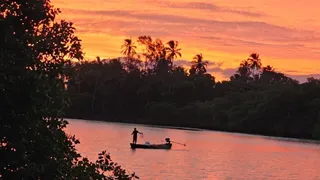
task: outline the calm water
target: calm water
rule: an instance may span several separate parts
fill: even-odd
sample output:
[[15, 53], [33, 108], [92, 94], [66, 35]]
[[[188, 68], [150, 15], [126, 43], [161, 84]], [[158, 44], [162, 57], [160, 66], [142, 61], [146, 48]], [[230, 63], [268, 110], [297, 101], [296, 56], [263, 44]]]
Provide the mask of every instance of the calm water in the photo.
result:
[[[107, 150], [111, 155], [112, 159], [131, 172], [136, 172], [140, 179], [147, 180], [236, 180], [320, 180], [320, 144], [305, 143], [281, 138], [270, 138], [259, 136], [247, 135], [209, 131], [202, 131], [180, 130], [163, 128], [151, 127], [140, 125], [109, 123], [92, 121], [76, 120], [69, 120], [70, 124], [66, 131], [72, 134], [75, 134], [81, 143], [77, 148], [83, 156], [87, 156], [90, 160], [96, 160], [97, 154], [103, 150]], [[188, 145], [184, 146], [174, 144], [171, 150], [145, 150], [143, 149], [131, 150], [129, 144], [132, 140], [131, 133], [134, 127], [143, 132], [143, 137], [138, 136], [138, 143], [144, 143], [149, 140], [152, 143], [160, 143], [165, 137], [169, 137], [174, 141], [185, 143]]]

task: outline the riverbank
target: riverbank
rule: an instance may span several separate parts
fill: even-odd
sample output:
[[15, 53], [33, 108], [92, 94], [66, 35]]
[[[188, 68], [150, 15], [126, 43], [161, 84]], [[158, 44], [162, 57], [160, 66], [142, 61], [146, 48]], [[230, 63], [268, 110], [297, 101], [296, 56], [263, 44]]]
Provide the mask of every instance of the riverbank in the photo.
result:
[[154, 124], [146, 123], [146, 121], [145, 120], [141, 118], [142, 119], [126, 120], [127, 121], [122, 120], [112, 119], [106, 120], [103, 118], [88, 118], [70, 117], [65, 117], [65, 119], [81, 120], [92, 121], [104, 122], [113, 123], [130, 124], [135, 124], [152, 127], [166, 128], [171, 129], [183, 130], [198, 131], [209, 130], [213, 130], [214, 129], [199, 128], [189, 127], [185, 127], [170, 125], [165, 124], [167, 123], [159, 124]]
[[182, 126], [184, 125], [179, 126], [167, 123], [161, 123], [163, 124], [149, 122], [145, 119], [141, 118], [125, 119], [117, 119], [111, 118], [107, 120], [103, 118], [89, 118], [69, 117], [65, 117], [65, 119], [78, 120], [90, 121], [94, 121], [110, 123], [131, 124], [136, 124], [149, 127], [164, 128], [181, 130], [200, 131], [215, 131], [227, 133], [237, 134], [241, 134], [259, 136], [263, 138], [270, 139], [280, 139], [286, 141], [310, 143], [320, 144], [320, 139], [312, 138], [306, 138], [294, 136], [282, 136], [265, 133], [250, 133], [242, 131], [233, 131], [225, 129], [219, 128], [214, 128], [204, 127], [198, 126], [199, 127]]

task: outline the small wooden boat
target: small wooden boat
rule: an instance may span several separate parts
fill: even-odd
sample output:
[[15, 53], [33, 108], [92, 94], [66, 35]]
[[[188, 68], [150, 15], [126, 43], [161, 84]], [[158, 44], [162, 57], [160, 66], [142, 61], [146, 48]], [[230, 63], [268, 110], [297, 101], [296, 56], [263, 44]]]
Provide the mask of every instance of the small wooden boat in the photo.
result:
[[161, 144], [136, 144], [130, 143], [132, 149], [142, 148], [143, 149], [171, 149], [172, 145], [171, 143]]

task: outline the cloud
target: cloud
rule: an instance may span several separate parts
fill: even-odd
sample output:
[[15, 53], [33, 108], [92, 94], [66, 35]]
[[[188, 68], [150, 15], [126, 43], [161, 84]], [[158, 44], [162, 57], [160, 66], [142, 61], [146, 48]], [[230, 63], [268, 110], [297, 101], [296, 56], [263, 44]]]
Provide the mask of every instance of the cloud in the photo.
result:
[[[284, 70], [287, 74], [288, 73], [290, 74], [293, 73], [299, 73], [299, 71], [297, 70]], [[277, 71], [282, 72], [283, 70], [279, 70], [278, 71], [275, 67], [275, 71]]]
[[[153, 21], [147, 21], [129, 16], [128, 18], [122, 17], [123, 14], [138, 13], [130, 12], [121, 13], [117, 11], [110, 11], [112, 15], [101, 16], [104, 18], [92, 18], [88, 17], [76, 19], [72, 17], [71, 21], [75, 22], [77, 29], [77, 33], [88, 34], [108, 34], [116, 36], [128, 36], [135, 37], [143, 35], [149, 35], [153, 37], [172, 38], [179, 41], [179, 42], [192, 39], [195, 42], [201, 44], [202, 48], [210, 48], [211, 50], [224, 51], [247, 51], [248, 55], [252, 51], [257, 51], [261, 54], [273, 53], [274, 57], [283, 58], [305, 58], [305, 53], [309, 53], [309, 57], [316, 60], [320, 54], [309, 52], [311, 49], [302, 42], [302, 38], [298, 39], [301, 42], [294, 42], [290, 35], [286, 39], [280, 36], [279, 34], [290, 34], [285, 32], [285, 28], [277, 33], [275, 32], [265, 33], [264, 37], [260, 37], [260, 35], [255, 35], [254, 27], [251, 31], [249, 27], [244, 21], [244, 26], [237, 25], [241, 22], [229, 22], [227, 23], [219, 21], [216, 22], [221, 25], [208, 26], [210, 25], [196, 24], [190, 25], [183, 21], [175, 21], [171, 18], [168, 20], [159, 20], [163, 22]], [[237, 36], [233, 35], [238, 33], [236, 29], [237, 26], [240, 31], [247, 31], [241, 35]], [[272, 25], [263, 28], [271, 29]], [[278, 38], [272, 34], [278, 34], [279, 38]], [[306, 34], [305, 39], [309, 42], [308, 38]], [[280, 47], [283, 51], [279, 51], [278, 50]], [[144, 14], [139, 14], [142, 18]], [[295, 32], [291, 34], [298, 34], [298, 32]], [[284, 50], [289, 53], [283, 53]], [[108, 10], [106, 14], [110, 14]], [[300, 36], [304, 36], [303, 32]], [[259, 26], [253, 24], [252, 26]], [[249, 35], [252, 30], [251, 35]]]
[[223, 76], [222, 78], [226, 79], [230, 78], [230, 76], [234, 75], [236, 73], [237, 69], [238, 68], [226, 68], [224, 69], [220, 67], [209, 67], [208, 66], [207, 71], [214, 76], [216, 72], [217, 73], [218, 73], [222, 75]]
[[307, 82], [307, 78], [312, 77], [316, 78], [320, 78], [320, 74], [312, 74], [298, 75], [294, 75], [286, 74], [286, 76], [290, 77], [297, 80], [301, 83], [303, 83]]
[[[207, 71], [214, 76], [216, 72], [222, 75], [222, 78], [227, 79], [228, 79], [237, 72], [237, 68], [227, 68], [223, 69], [219, 67], [209, 67], [208, 66]], [[293, 79], [297, 80], [301, 83], [307, 82], [307, 78], [312, 77], [316, 78], [320, 78], [320, 74], [308, 74], [296, 75], [285, 73], [283, 73], [287, 76]], [[299, 71], [294, 71], [293, 69], [293, 72], [297, 72]], [[287, 70], [286, 72], [288, 72]]]
[[[223, 69], [219, 67], [209, 67], [208, 66], [207, 71], [214, 76], [218, 73], [219, 74], [221, 74], [223, 79], [228, 79], [237, 72], [237, 68], [227, 68]], [[307, 82], [307, 78], [312, 77], [316, 78], [320, 78], [320, 74], [307, 74], [297, 75], [289, 74], [285, 73], [285, 75], [291, 78], [299, 81], [299, 83], [303, 83]], [[297, 71], [292, 71], [295, 72], [299, 72]]]
[[[191, 9], [195, 9], [204, 11], [217, 12], [230, 13], [252, 17], [259, 17], [266, 16], [266, 14], [259, 12], [253, 12], [251, 11], [238, 8], [225, 7], [219, 6], [215, 4], [211, 3], [199, 2], [192, 2], [180, 3], [166, 1], [160, 0], [153, 0], [151, 3], [152, 3], [157, 6], [168, 8]], [[151, 2], [149, 0], [147, 1], [143, 1], [149, 4]]]
[[180, 15], [165, 14], [161, 14], [153, 12], [147, 11], [142, 12], [140, 11], [115, 10], [93, 10], [75, 9], [71, 9], [65, 8], [63, 13], [70, 13], [77, 14], [75, 13], [85, 14], [109, 16], [122, 17], [128, 19], [134, 19], [142, 21], [142, 20], [155, 22], [162, 23], [168, 22], [182, 24], [180, 23], [189, 24], [205, 24], [209, 23], [209, 25], [228, 25], [232, 26], [239, 25], [251, 25], [264, 24], [266, 23], [254, 22], [233, 22], [210, 20], [205, 19], [188, 17]]
[[174, 64], [177, 66], [190, 67], [191, 65], [191, 61], [183, 60], [178, 60], [174, 61]]
[[[212, 65], [207, 67], [207, 72], [215, 76], [217, 73], [222, 75], [222, 78], [227, 79], [228, 79], [237, 72], [237, 68], [221, 68], [220, 66]], [[316, 78], [320, 78], [320, 74], [307, 74], [295, 75], [290, 73], [297, 73], [300, 71], [294, 70], [286, 70], [284, 74], [289, 77], [299, 81], [301, 83], [307, 82], [307, 78], [312, 77]], [[276, 71], [279, 72], [284, 73], [281, 71]]]
[[[129, 22], [135, 22], [135, 24], [128, 24], [126, 28], [135, 27], [140, 24], [139, 28], [152, 28], [155, 32], [160, 30], [154, 27], [166, 24], [166, 29], [169, 29], [167, 25], [175, 28], [172, 34], [187, 32], [192, 32], [191, 36], [196, 35], [205, 37], [211, 34], [215, 34], [221, 38], [228, 37], [234, 37], [246, 39], [252, 39], [252, 41], [276, 42], [291, 43], [295, 43], [307, 41], [312, 42], [316, 41], [320, 43], [320, 34], [310, 30], [303, 30], [293, 29], [276, 25], [269, 24], [265, 22], [253, 21], [222, 21], [189, 17], [181, 15], [163, 14], [154, 13], [146, 11], [146, 12], [129, 11], [123, 10], [98, 10], [94, 11], [88, 10], [64, 9], [64, 12], [76, 14], [97, 15], [104, 17], [109, 17], [110, 19], [106, 20], [100, 19], [100, 24], [106, 24], [113, 21], [110, 17], [122, 18], [127, 25]], [[120, 24], [118, 18], [117, 20], [118, 24]]]
[[247, 40], [236, 38], [221, 37], [215, 36], [198, 36], [199, 38], [212, 41], [213, 42], [220, 44], [224, 46], [241, 46], [260, 47], [265, 46], [263, 47], [269, 46], [278, 47], [297, 48], [302, 48], [306, 46], [303, 44], [289, 43], [285, 44], [281, 44], [262, 42], [256, 42], [252, 40]]
[[209, 3], [197, 2], [191, 2], [183, 4], [182, 5], [181, 3], [180, 8], [194, 8], [204, 10], [219, 12], [231, 13], [248, 16], [253, 17], [258, 17], [265, 16], [265, 14], [263, 13], [256, 12], [252, 12], [244, 10], [234, 8], [217, 6], [217, 5]]
[[[203, 16], [195, 17], [188, 17], [182, 14], [158, 14], [158, 12], [126, 10], [95, 10], [73, 9], [63, 9], [66, 17], [70, 14], [70, 20], [75, 23], [77, 29], [77, 33], [88, 34], [106, 34], [114, 36], [130, 36], [134, 38], [143, 35], [149, 35], [153, 37], [170, 38], [177, 40], [184, 45], [189, 45], [201, 47], [200, 51], [204, 53], [212, 51], [229, 52], [236, 54], [245, 52], [249, 54], [254, 51], [270, 58], [287, 59], [303, 59], [307, 58], [313, 61], [320, 58], [320, 51], [316, 49], [316, 43], [320, 41], [320, 34], [315, 31], [294, 29], [275, 25], [264, 22], [252, 21], [220, 21], [212, 19], [201, 19]], [[192, 40], [193, 44], [189, 43]]]
[[[300, 8], [301, 4], [284, 2], [278, 3], [247, 0], [240, 2], [236, 0], [226, 1], [217, 1], [191, 0], [137, 0], [133, 1], [125, 0], [119, 4], [117, 0], [97, 0], [95, 4], [87, 0], [72, 0], [67, 2], [62, 0], [54, 0], [58, 6], [62, 8], [62, 17], [74, 22], [87, 54], [97, 54], [112, 57], [120, 55], [119, 49], [124, 37], [130, 37], [134, 38], [141, 35], [148, 35], [166, 40], [170, 39], [179, 40], [182, 49], [183, 58], [189, 61], [176, 61], [189, 67], [194, 54], [201, 52], [210, 59], [223, 60], [224, 66], [210, 65], [207, 71], [228, 77], [236, 71], [232, 68], [237, 66], [241, 59], [246, 59], [250, 53], [255, 52], [261, 54], [264, 65], [269, 64], [288, 74], [317, 74], [320, 63], [320, 28], [316, 17], [310, 20], [308, 13], [317, 15], [316, 4], [308, 4], [309, 8]], [[288, 11], [284, 12], [280, 5], [287, 5]], [[298, 78], [304, 78], [309, 75], [299, 75]], [[228, 4], [227, 6], [219, 4]]]

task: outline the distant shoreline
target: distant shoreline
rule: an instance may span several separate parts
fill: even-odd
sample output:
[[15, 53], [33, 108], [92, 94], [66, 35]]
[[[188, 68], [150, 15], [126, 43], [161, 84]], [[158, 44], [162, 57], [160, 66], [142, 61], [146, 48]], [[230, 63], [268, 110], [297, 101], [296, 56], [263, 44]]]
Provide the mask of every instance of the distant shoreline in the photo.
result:
[[[150, 124], [146, 123], [132, 122], [112, 121], [96, 119], [93, 119], [77, 118], [64, 117], [64, 119], [77, 120], [91, 121], [102, 122], [109, 123], [126, 124], [130, 124], [135, 125], [133, 124], [141, 125], [149, 127], [167, 128], [168, 129], [186, 130], [195, 131], [203, 131], [208, 130], [212, 132], [212, 129], [197, 128], [189, 127], [181, 127], [169, 125], [164, 125]], [[217, 130], [213, 130], [213, 131], [219, 131]]]
[[111, 123], [120, 124], [124, 124], [137, 125], [149, 127], [160, 128], [174, 129], [179, 130], [200, 131], [213, 131], [225, 133], [238, 134], [243, 135], [256, 136], [261, 137], [267, 139], [274, 139], [286, 141], [295, 142], [305, 143], [318, 144], [320, 145], [320, 140], [316, 139], [304, 138], [295, 137], [283, 136], [265, 135], [263, 134], [253, 133], [239, 132], [235, 131], [221, 130], [206, 128], [183, 127], [180, 126], [180, 127], [172, 125], [164, 125], [152, 124], [137, 122], [127, 122], [112, 120], [99, 119], [95, 118], [95, 119], [86, 118], [82, 118], [64, 117], [64, 119], [69, 120], [91, 121], [100, 122]]

